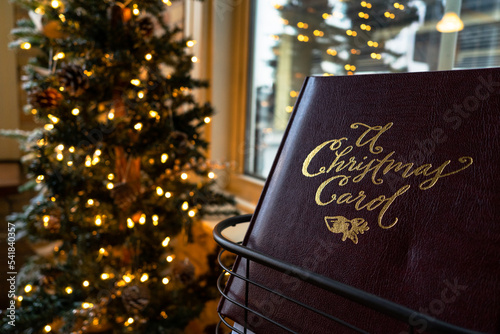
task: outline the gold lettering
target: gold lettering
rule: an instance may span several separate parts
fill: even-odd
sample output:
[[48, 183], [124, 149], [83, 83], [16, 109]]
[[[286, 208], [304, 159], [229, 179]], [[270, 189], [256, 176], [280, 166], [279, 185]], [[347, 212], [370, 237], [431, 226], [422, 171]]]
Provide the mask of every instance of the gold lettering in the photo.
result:
[[[353, 129], [357, 129], [360, 126], [366, 127], [368, 129], [356, 140], [356, 146], [359, 147], [366, 146], [364, 145], [369, 144], [369, 151], [374, 154], [380, 154], [384, 149], [380, 146], [374, 146], [379, 137], [385, 132], [392, 127], [393, 123], [391, 122], [382, 127], [383, 126], [370, 126], [363, 123], [354, 123], [349, 126]], [[364, 142], [362, 142], [364, 138], [368, 133], [372, 131], [378, 131], [373, 137], [369, 139]]]
[[315, 200], [318, 205], [323, 206], [327, 205], [331, 203], [336, 200], [336, 196], [334, 193], [331, 197], [331, 198], [332, 199], [327, 202], [322, 202], [321, 199], [321, 194], [324, 188], [332, 181], [339, 178], [342, 179], [338, 182], [339, 186], [344, 186], [348, 181], [350, 177], [342, 175], [338, 175], [330, 178], [323, 182], [318, 188], [316, 192]]
[[434, 177], [431, 178], [420, 183], [419, 188], [422, 190], [426, 190], [430, 188], [435, 185], [437, 181], [441, 178], [458, 173], [464, 170], [469, 167], [473, 164], [473, 158], [467, 156], [458, 158], [459, 162], [466, 165], [459, 169], [455, 171], [446, 174], [442, 174], [444, 168], [452, 161], [450, 160], [445, 161], [440, 167], [430, 173], [426, 173], [423, 175], [427, 176], [435, 173]]
[[398, 221], [398, 218], [396, 217], [393, 223], [387, 226], [382, 225], [382, 220], [384, 215], [396, 198], [400, 196], [406, 192], [410, 187], [410, 185], [406, 185], [402, 187], [393, 195], [393, 196], [389, 198], [381, 210], [378, 217], [378, 224], [381, 228], [385, 229], [389, 229], [396, 225]]
[[318, 175], [322, 174], [326, 172], [326, 167], [321, 167], [317, 173], [311, 174], [308, 171], [309, 164], [310, 164], [312, 160], [321, 149], [331, 143], [330, 150], [335, 150], [341, 147], [342, 142], [343, 140], [347, 140], [348, 139], [344, 137], [344, 138], [328, 140], [319, 145], [313, 150], [312, 150], [306, 158], [303, 163], [302, 172], [304, 176], [309, 177], [314, 177]]

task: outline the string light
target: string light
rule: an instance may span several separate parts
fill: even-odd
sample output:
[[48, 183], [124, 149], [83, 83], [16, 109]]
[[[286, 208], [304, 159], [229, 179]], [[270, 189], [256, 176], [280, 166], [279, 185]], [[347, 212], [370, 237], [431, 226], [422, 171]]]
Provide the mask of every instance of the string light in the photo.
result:
[[189, 205], [187, 201], [185, 201], [184, 203], [183, 201], [182, 207], [181, 205], [182, 210], [186, 211], [187, 209], [188, 211]]
[[65, 57], [65, 53], [63, 52], [58, 52], [53, 58], [53, 60], [64, 59]]
[[50, 325], [46, 325], [44, 328], [44, 331], [48, 333], [48, 331], [49, 333], [52, 329]]
[[297, 39], [301, 42], [307, 42], [309, 41], [309, 37], [305, 35], [301, 34], [300, 33], [297, 37]]
[[113, 180], [115, 176], [113, 175], [115, 174], [111, 173], [109, 175], [108, 173], [108, 177], [107, 175], [108, 180]]
[[50, 220], [50, 216], [48, 215], [44, 215], [42, 219], [43, 223], [44, 223], [44, 227], [48, 227], [48, 224]]
[[139, 5], [135, 4], [134, 3], [132, 13], [137, 16], [140, 14], [140, 9], [139, 11], [138, 6]]
[[65, 292], [68, 294], [72, 294], [73, 290], [70, 286], [69, 286], [65, 288]]
[[172, 4], [173, 3], [169, 0], [162, 0], [162, 2], [168, 6], [171, 6]]
[[110, 278], [110, 275], [107, 273], [102, 273], [101, 275], [101, 279], [104, 280], [106, 280]]
[[100, 215], [97, 215], [95, 218], [95, 224], [96, 226], [100, 226], [102, 223], [102, 219]]
[[90, 156], [87, 156], [86, 158], [85, 165], [86, 167], [90, 167], [92, 164], [92, 160]]
[[88, 280], [86, 280], [81, 284], [85, 287], [88, 287], [90, 284]]
[[196, 43], [196, 41], [194, 40], [188, 40], [186, 43], [187, 47], [193, 47]]
[[145, 55], [145, 59], [149, 61], [152, 59], [152, 55], [153, 54], [149, 53]]
[[42, 15], [46, 14], [45, 13], [45, 11], [43, 7], [37, 7], [35, 10], [36, 13]]
[[149, 113], [149, 116], [152, 118], [154, 118], [158, 116], [158, 112], [154, 111], [155, 110], [151, 110]]
[[94, 204], [94, 200], [92, 199], [88, 199], [87, 204], [91, 206]]
[[144, 225], [146, 221], [146, 216], [145, 214], [141, 214], [140, 218], [139, 219], [139, 224]]
[[190, 210], [188, 213], [188, 216], [192, 218], [193, 217], [197, 214], [196, 213], [194, 210]]
[[141, 130], [143, 125], [141, 124], [143, 123], [138, 122], [140, 123], [136, 123], [134, 126], [134, 130], [135, 128], [138, 132], [139, 131]]
[[337, 54], [337, 51], [333, 49], [330, 48], [326, 50], [327, 54], [334, 56], [338, 55]]
[[51, 2], [51, 6], [55, 9], [59, 7], [60, 6], [60, 2], [58, 0], [54, 0]]
[[36, 179], [36, 183], [39, 183], [43, 181], [44, 179], [44, 175], [38, 175]]
[[142, 282], [146, 282], [149, 278], [148, 274], [146, 273], [145, 273], [141, 276], [140, 281]]
[[158, 196], [162, 196], [164, 193], [163, 189], [162, 188], [158, 186], [156, 189], [156, 193]]
[[108, 118], [109, 120], [113, 120], [115, 115], [114, 114], [113, 110], [112, 112], [111, 110], [108, 114]]
[[171, 198], [172, 197], [172, 193], [170, 192], [166, 192], [165, 195], [166, 198]]
[[130, 82], [131, 84], [135, 86], [139, 86], [141, 83], [139, 79], [132, 79]]
[[168, 160], [168, 155], [167, 153], [163, 153], [161, 156], [161, 162], [164, 163]]
[[25, 286], [24, 289], [25, 292], [28, 293], [31, 291], [32, 291], [32, 285], [29, 284]]
[[82, 308], [84, 309], [88, 309], [93, 307], [93, 304], [91, 303], [86, 302], [82, 303]]
[[165, 286], [166, 285], [168, 284], [170, 280], [166, 277], [165, 276], [162, 280], [162, 282]]
[[138, 98], [140, 99], [144, 98], [144, 92], [143, 91], [139, 91], [137, 94]]
[[58, 153], [56, 157], [56, 158], [58, 161], [62, 161], [64, 157], [62, 153]]
[[106, 188], [109, 190], [113, 189], [114, 187], [113, 183], [109, 182], [108, 184], [107, 182]]
[[125, 275], [122, 277], [123, 279], [126, 283], [130, 283], [132, 280], [132, 279], [131, 275], [127, 275], [129, 274]]
[[213, 179], [215, 178], [215, 173], [213, 172], [209, 172], [208, 174], [208, 178]]
[[167, 247], [170, 241], [170, 237], [166, 237], [162, 242], [162, 246], [165, 247]]
[[48, 118], [50, 119], [52, 123], [57, 124], [59, 122], [59, 118], [58, 118], [55, 116], [51, 114], [48, 114]]
[[133, 228], [135, 225], [134, 221], [130, 218], [127, 218], [127, 227], [129, 228]]
[[66, 21], [66, 19], [64, 15], [65, 14], [60, 14], [58, 15], [61, 21], [64, 22]]
[[323, 13], [322, 16], [324, 20], [325, 18], [325, 20], [332, 16], [331, 14], [327, 13]]
[[324, 36], [324, 32], [319, 30], [314, 30], [313, 34], [318, 37], [320, 37]]
[[158, 215], [153, 215], [152, 218], [154, 227], [155, 226], [159, 225], [158, 224], [158, 222], [159, 218]]
[[21, 47], [21, 49], [27, 50], [31, 48], [31, 44], [29, 42], [25, 42], [23, 43], [22, 43], [20, 47]]
[[125, 326], [127, 326], [133, 323], [134, 321], [135, 320], [131, 317], [129, 317], [125, 323]]
[[188, 177], [187, 173], [182, 173], [180, 177], [181, 177], [182, 180], [186, 180]]
[[194, 55], [191, 59], [192, 62], [194, 63], [198, 62], [198, 58], [195, 56]]
[[104, 248], [100, 248], [99, 250], [99, 254], [104, 255], [106, 252]]
[[287, 113], [291, 113], [293, 110], [293, 106], [287, 106], [285, 109], [285, 110]]
[[170, 263], [171, 262], [173, 261], [174, 257], [173, 255], [169, 255], [168, 257], [167, 255], [166, 261]]

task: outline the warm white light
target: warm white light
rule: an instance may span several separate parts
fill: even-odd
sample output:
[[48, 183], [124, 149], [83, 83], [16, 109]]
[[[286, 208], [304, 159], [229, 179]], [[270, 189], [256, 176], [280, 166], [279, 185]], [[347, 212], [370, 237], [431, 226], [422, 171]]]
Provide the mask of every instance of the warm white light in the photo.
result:
[[198, 59], [196, 56], [193, 56], [191, 59], [192, 62], [195, 63], [199, 60]]
[[57, 124], [59, 122], [59, 118], [56, 117], [56, 116], [49, 114], [48, 113], [48, 118], [53, 122], [51, 123]]
[[134, 126], [134, 130], [135, 128], [138, 132], [139, 131], [141, 130], [143, 125], [141, 124], [143, 123], [138, 122], [140, 123], [136, 123]]
[[145, 214], [141, 214], [140, 218], [139, 219], [139, 224], [144, 225], [146, 221], [146, 216]]
[[20, 47], [21, 47], [21, 49], [27, 50], [31, 48], [31, 44], [29, 42], [25, 42], [23, 43], [22, 43]]
[[140, 14], [140, 10], [138, 8], [134, 8], [132, 12], [133, 12], [133, 14], [137, 16], [138, 15]]
[[65, 292], [68, 294], [71, 294], [73, 292], [72, 288], [68, 286], [68, 287], [65, 288]]
[[100, 248], [99, 251], [100, 254], [104, 254], [106, 252], [104, 248]]
[[171, 198], [172, 197], [172, 193], [170, 192], [166, 192], [165, 195], [166, 198]]
[[153, 118], [157, 117], [158, 116], [158, 112], [157, 112], [153, 110], [152, 109], [149, 113], [150, 117]]
[[30, 293], [28, 292], [32, 291], [32, 286], [29, 284], [25, 286], [24, 290], [26, 293]]
[[144, 92], [140, 91], [137, 93], [138, 98], [140, 99], [144, 98]]
[[193, 217], [195, 216], [196, 212], [194, 210], [190, 210], [188, 213], [188, 216], [192, 218]]
[[130, 283], [132, 279], [129, 275], [125, 275], [124, 274], [123, 279], [126, 283]]
[[127, 227], [129, 228], [133, 228], [135, 224], [133, 220], [131, 218], [127, 218]]
[[187, 47], [193, 47], [196, 43], [196, 41], [192, 40], [190, 40], [186, 42]]
[[204, 120], [205, 123], [207, 124], [211, 122], [211, 118], [209, 117], [205, 117]]
[[86, 280], [81, 284], [85, 287], [88, 287], [90, 283], [88, 282], [90, 281]]
[[161, 162], [164, 163], [168, 160], [168, 154], [165, 153], [161, 155]]
[[165, 285], [167, 285], [169, 283], [169, 279], [166, 277], [162, 279], [162, 283]]
[[163, 247], [167, 247], [170, 241], [170, 239], [171, 238], [167, 237], [163, 240], [162, 245]]
[[52, 329], [50, 325], [46, 325], [44, 328], [44, 331], [48, 333], [48, 331], [49, 333]]
[[136, 86], [139, 86], [141, 83], [139, 79], [133, 79], [129, 82], [132, 82], [130, 83]]
[[166, 261], [170, 263], [171, 262], [172, 262], [174, 258], [172, 257], [174, 256], [167, 256]]
[[106, 280], [110, 278], [110, 275], [107, 273], [103, 273], [102, 275], [101, 273], [101, 278], [102, 280]]
[[181, 175], [181, 179], [184, 180], [186, 180], [188, 177], [187, 173], [182, 173]]
[[152, 59], [152, 54], [149, 53], [145, 55], [145, 59], [148, 60], [148, 61]]
[[95, 224], [96, 226], [100, 226], [102, 223], [102, 219], [100, 215], [97, 215], [95, 218]]
[[54, 0], [51, 2], [51, 6], [55, 9], [59, 7], [60, 6], [60, 2], [58, 0]]
[[52, 124], [46, 124], [45, 126], [44, 124], [44, 129], [48, 131], [52, 130], [54, 127], [54, 125]]
[[111, 112], [111, 110], [108, 114], [108, 119], [110, 120], [114, 119], [114, 112]]
[[72, 115], [77, 116], [80, 112], [81, 111], [77, 108], [74, 108], [72, 111]]
[[59, 52], [52, 58], [55, 60], [60, 59], [64, 59], [65, 57], [65, 53], [63, 52]]
[[107, 175], [108, 180], [113, 180], [115, 176], [113, 175], [115, 174], [111, 173], [109, 175], [108, 173], [108, 177]]
[[100, 156], [102, 152], [100, 149], [98, 149], [93, 153], [97, 156]]
[[185, 211], [188, 210], [189, 206], [188, 202], [185, 201], [185, 203], [184, 201], [181, 207], [182, 209], [183, 210]]
[[85, 302], [83, 303], [82, 304], [82, 308], [84, 309], [88, 309], [94, 306], [93, 305], [92, 303]]
[[56, 158], [58, 161], [62, 161], [63, 159], [63, 154], [59, 153], [58, 153], [56, 157]]
[[437, 30], [442, 33], [446, 33], [457, 32], [463, 30], [464, 26], [463, 22], [457, 14], [453, 12], [447, 12], [443, 17], [437, 24], [436, 27]]
[[106, 188], [109, 190], [113, 189], [114, 187], [113, 183], [109, 182], [108, 184], [107, 182]]
[[167, 5], [167, 6], [171, 6], [172, 4], [173, 3], [169, 0], [163, 0], [161, 1]]
[[145, 273], [141, 276], [140, 281], [142, 282], [146, 282], [149, 278], [148, 274], [146, 273]]
[[210, 172], [209, 171], [208, 176], [210, 179], [214, 179], [215, 177], [215, 173], [214, 172]]
[[163, 189], [161, 187], [157, 187], [156, 190], [156, 192], [158, 196], [162, 196], [164, 193]]
[[87, 204], [89, 205], [93, 205], [94, 204], [94, 200], [92, 199], [88, 199]]

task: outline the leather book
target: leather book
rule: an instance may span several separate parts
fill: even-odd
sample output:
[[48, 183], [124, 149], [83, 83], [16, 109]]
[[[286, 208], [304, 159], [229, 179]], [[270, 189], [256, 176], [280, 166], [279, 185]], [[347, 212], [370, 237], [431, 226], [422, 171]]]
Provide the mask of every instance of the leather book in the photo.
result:
[[[304, 83], [243, 243], [248, 247], [449, 323], [467, 329], [487, 333], [500, 333], [500, 68], [486, 69], [328, 77], [308, 77]], [[370, 333], [408, 333], [408, 325], [296, 279], [251, 262], [249, 268], [250, 279], [346, 321]], [[250, 307], [299, 333], [352, 333], [349, 329], [335, 322], [324, 319], [250, 284], [248, 303]], [[247, 327], [255, 333], [281, 333], [280, 329], [255, 315], [248, 313]], [[245, 320], [242, 309], [229, 301], [221, 299], [219, 312], [242, 324]], [[227, 295], [244, 304], [245, 286], [242, 280], [232, 277], [226, 286]], [[419, 334], [426, 332], [426, 322], [409, 318], [409, 322]], [[235, 272], [245, 275], [245, 259], [238, 258], [234, 266]]]

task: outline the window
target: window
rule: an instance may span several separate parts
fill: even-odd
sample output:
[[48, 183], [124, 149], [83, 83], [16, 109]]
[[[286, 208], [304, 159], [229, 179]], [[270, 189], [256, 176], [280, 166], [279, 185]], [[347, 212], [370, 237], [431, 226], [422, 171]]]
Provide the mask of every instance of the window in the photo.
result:
[[279, 1], [257, 0], [254, 4], [251, 30], [249, 72], [249, 86], [247, 100], [247, 113], [244, 173], [262, 179], [267, 177], [303, 81], [307, 75], [354, 75], [371, 73], [408, 72], [500, 66], [500, 0], [476, 0], [448, 1], [416, 0], [393, 1], [377, 0], [360, 1], [324, 0], [283, 0]]

